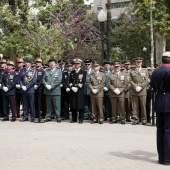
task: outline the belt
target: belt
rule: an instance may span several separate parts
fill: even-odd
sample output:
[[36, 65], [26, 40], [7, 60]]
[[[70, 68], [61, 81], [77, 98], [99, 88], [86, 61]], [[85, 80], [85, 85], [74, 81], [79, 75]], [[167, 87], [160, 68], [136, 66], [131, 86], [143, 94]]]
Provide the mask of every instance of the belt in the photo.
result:
[[134, 83], [138, 86], [141, 86], [141, 83]]

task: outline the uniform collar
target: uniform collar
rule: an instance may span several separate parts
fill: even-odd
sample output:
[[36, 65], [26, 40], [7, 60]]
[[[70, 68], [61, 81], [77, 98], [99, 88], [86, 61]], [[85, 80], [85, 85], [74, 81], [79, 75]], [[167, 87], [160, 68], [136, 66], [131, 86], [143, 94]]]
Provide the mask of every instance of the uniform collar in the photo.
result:
[[162, 64], [162, 67], [166, 67], [169, 68], [170, 67], [169, 64]]

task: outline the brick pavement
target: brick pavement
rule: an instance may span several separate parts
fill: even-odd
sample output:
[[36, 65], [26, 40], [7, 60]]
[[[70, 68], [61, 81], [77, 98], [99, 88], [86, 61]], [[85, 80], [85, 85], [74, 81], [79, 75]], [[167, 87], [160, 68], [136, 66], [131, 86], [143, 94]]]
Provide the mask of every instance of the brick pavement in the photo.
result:
[[133, 126], [130, 124], [125, 125], [104, 123], [103, 125], [95, 124], [91, 124], [87, 121], [81, 125], [77, 123], [71, 125], [68, 121], [64, 121], [61, 123], [51, 122], [40, 124], [25, 122], [20, 122], [18, 121], [13, 123], [9, 122], [0, 122], [0, 170], [65, 170], [63, 169], [72, 170], [145, 170], [169, 170], [170, 166], [165, 166], [157, 164], [156, 137], [156, 128], [151, 126], [145, 126], [139, 125]]

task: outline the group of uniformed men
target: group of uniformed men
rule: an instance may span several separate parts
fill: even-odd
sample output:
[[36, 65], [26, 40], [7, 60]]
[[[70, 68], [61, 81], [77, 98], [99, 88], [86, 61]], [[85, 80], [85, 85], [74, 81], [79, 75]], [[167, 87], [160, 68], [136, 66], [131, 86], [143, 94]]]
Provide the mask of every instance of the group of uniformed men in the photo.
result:
[[17, 67], [16, 69], [13, 61], [7, 61], [3, 59], [0, 60], [1, 69], [0, 70], [0, 116], [3, 117], [2, 121], [9, 121], [9, 107], [12, 114], [12, 122], [16, 121], [16, 117], [20, 117], [20, 107], [22, 102], [23, 110], [23, 116], [21, 122], [29, 121], [29, 113], [30, 115], [30, 121], [34, 122], [35, 118], [40, 117], [45, 118], [46, 123], [47, 122], [51, 121], [54, 116], [57, 122], [70, 118], [69, 113], [72, 112], [72, 118], [70, 123], [78, 122], [81, 124], [85, 120], [91, 120], [91, 123], [96, 123], [103, 124], [104, 120], [110, 120], [110, 123], [117, 123], [119, 120], [123, 126], [127, 122], [133, 121], [132, 124], [135, 125], [141, 123], [145, 126], [150, 120], [150, 105], [151, 101], [150, 92], [150, 83], [151, 69], [142, 68], [142, 58], [137, 57], [135, 61], [135, 65], [132, 69], [130, 61], [125, 61], [123, 68], [120, 62], [115, 62], [111, 63], [107, 61], [103, 63], [103, 67], [98, 63], [89, 59], [84, 59], [85, 68], [82, 70], [82, 60], [77, 58], [70, 62], [66, 63], [61, 60], [57, 62], [55, 59], [50, 59], [47, 68], [43, 68], [41, 59], [37, 58], [35, 61], [35, 67], [32, 66], [32, 59], [28, 58], [24, 61], [20, 58], [16, 60]]

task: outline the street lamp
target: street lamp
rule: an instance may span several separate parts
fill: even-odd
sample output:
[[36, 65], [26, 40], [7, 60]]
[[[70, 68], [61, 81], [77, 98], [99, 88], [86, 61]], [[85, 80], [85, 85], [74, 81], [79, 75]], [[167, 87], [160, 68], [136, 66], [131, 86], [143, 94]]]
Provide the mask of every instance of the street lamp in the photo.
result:
[[104, 26], [106, 19], [107, 21], [107, 16], [104, 10], [102, 9], [101, 9], [98, 15], [98, 21], [100, 22], [101, 32], [101, 39], [102, 53], [102, 64], [104, 60]]

